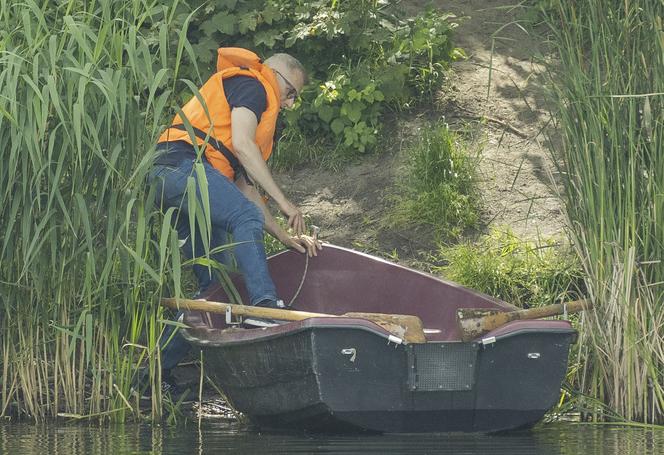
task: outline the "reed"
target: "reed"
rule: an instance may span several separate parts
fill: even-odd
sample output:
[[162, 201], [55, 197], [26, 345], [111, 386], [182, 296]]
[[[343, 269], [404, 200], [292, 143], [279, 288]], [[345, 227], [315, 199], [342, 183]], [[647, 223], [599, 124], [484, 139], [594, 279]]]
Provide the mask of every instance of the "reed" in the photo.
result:
[[664, 3], [660, 0], [592, 0], [581, 2], [553, 0], [547, 18], [560, 59], [553, 63], [553, 84], [559, 107], [560, 130], [563, 136], [560, 160], [565, 189], [565, 201], [571, 236], [587, 276], [587, 290], [597, 310], [585, 314], [580, 342], [580, 360], [583, 365], [575, 381], [581, 392], [604, 402], [613, 412], [605, 413], [600, 406], [588, 412], [597, 420], [617, 415], [629, 421], [664, 423], [664, 238], [664, 117], [662, 113], [664, 90], [664, 32], [662, 26]]
[[[141, 415], [129, 389], [140, 363], [148, 366], [152, 383], [159, 384], [159, 335], [163, 327], [161, 311], [156, 303], [166, 285], [173, 285], [172, 293], [179, 294], [180, 270], [177, 242], [169, 221], [150, 205], [145, 182], [154, 143], [164, 119], [168, 119], [172, 93], [179, 92], [178, 69], [188, 48], [185, 31], [170, 26], [179, 1], [162, 3], [154, 0], [76, 0], [49, 2], [0, 0], [0, 305], [0, 416], [29, 416], [37, 420], [55, 416], [102, 417], [119, 420]], [[159, 387], [154, 387], [152, 419], [161, 417]]]

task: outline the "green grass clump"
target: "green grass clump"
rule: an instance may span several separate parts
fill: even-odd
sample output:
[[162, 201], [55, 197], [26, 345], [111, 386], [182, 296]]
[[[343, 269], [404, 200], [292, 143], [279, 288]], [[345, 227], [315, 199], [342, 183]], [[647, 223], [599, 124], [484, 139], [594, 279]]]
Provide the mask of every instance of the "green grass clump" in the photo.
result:
[[273, 169], [280, 170], [292, 170], [300, 167], [307, 166], [318, 167], [324, 169], [337, 170], [343, 167], [348, 161], [348, 157], [343, 148], [330, 146], [325, 144], [320, 141], [310, 138], [294, 128], [287, 128], [279, 140], [275, 144], [274, 150], [270, 158], [269, 164]]
[[468, 153], [462, 144], [458, 135], [449, 129], [446, 124], [438, 124], [429, 129], [423, 129], [421, 138], [407, 151], [408, 162], [405, 175], [400, 185], [400, 194], [394, 197], [395, 205], [385, 220], [390, 227], [406, 227], [429, 226], [440, 239], [458, 238], [465, 230], [475, 226], [479, 218], [479, 196], [475, 185], [476, 181], [475, 175], [478, 159]]
[[563, 249], [552, 240], [540, 240], [536, 242], [523, 241], [509, 231], [494, 230], [491, 234], [484, 237], [477, 243], [468, 242], [449, 247], [442, 247], [438, 254], [439, 258], [445, 260], [449, 264], [434, 269], [450, 280], [521, 307], [537, 306], [568, 301], [579, 298], [579, 294], [583, 287], [583, 274], [579, 263], [571, 250]]

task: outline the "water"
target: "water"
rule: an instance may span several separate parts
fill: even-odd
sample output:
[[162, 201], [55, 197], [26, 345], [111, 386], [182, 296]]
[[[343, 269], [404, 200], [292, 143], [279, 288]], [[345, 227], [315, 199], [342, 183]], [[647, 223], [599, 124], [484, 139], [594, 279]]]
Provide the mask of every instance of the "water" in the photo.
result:
[[246, 426], [213, 421], [204, 421], [200, 428], [195, 424], [166, 427], [143, 425], [108, 426], [71, 424], [0, 424], [0, 454], [52, 454], [56, 455], [133, 454], [216, 454], [220, 453], [253, 454], [275, 453], [284, 454], [448, 454], [463, 455], [470, 454], [513, 455], [527, 454], [604, 455], [664, 455], [664, 430], [575, 424], [570, 423], [542, 425], [533, 430], [496, 435], [470, 434], [396, 435], [364, 435], [342, 436], [310, 435], [299, 433], [263, 433]]

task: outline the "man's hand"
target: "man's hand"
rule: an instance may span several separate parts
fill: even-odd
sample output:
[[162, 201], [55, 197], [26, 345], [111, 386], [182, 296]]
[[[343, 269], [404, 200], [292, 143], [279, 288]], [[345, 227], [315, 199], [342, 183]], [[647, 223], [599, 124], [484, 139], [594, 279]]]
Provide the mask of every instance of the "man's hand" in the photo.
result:
[[286, 201], [284, 205], [281, 209], [284, 215], [288, 216], [288, 225], [294, 232], [296, 236], [302, 235], [306, 230], [304, 218], [302, 213], [300, 209], [289, 201]]
[[317, 256], [317, 251], [322, 249], [322, 242], [310, 236], [306, 235], [301, 235], [299, 236], [292, 236], [287, 239], [284, 243], [287, 247], [295, 249], [302, 253], [307, 253], [310, 257]]

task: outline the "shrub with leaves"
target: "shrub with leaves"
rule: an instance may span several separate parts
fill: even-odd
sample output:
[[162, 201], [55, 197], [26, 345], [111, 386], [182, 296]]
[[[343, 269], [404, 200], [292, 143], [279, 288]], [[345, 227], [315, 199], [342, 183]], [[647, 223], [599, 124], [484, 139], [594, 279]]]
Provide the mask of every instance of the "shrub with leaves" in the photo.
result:
[[[265, 56], [278, 52], [287, 52], [299, 57], [311, 74], [313, 83], [303, 95], [303, 100], [287, 118], [286, 130], [297, 129], [313, 140], [354, 153], [365, 153], [374, 147], [380, 129], [381, 117], [387, 105], [404, 106], [430, 95], [442, 81], [448, 63], [464, 54], [452, 45], [450, 37], [455, 26], [450, 15], [430, 10], [413, 18], [404, 18], [396, 1], [363, 0], [350, 2], [315, 0], [279, 0], [257, 1], [218, 0], [210, 2], [194, 0], [179, 6], [180, 20], [184, 22], [189, 8], [196, 10], [189, 27], [190, 49], [201, 67], [211, 73], [214, 69], [216, 50], [219, 46], [236, 46], [250, 48]], [[193, 66], [188, 76], [193, 79], [204, 77], [194, 73]]]
[[328, 136], [330, 141], [337, 137], [337, 143], [362, 153], [376, 143], [376, 139], [380, 125], [380, 118], [383, 108], [384, 95], [378, 88], [377, 82], [371, 79], [370, 75], [356, 75], [360, 72], [350, 73], [344, 68], [339, 68], [331, 79], [320, 86], [320, 91], [315, 92], [316, 96], [310, 103], [301, 104], [299, 110], [291, 113], [291, 118], [298, 122], [302, 130], [316, 136]]

